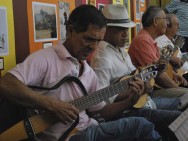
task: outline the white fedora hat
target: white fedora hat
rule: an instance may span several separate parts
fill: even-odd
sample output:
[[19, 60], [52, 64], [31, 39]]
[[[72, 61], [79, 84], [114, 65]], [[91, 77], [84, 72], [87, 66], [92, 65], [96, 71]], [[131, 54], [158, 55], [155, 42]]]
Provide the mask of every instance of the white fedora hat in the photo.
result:
[[107, 4], [109, 5], [105, 5], [105, 6], [102, 12], [103, 12], [103, 14], [107, 19], [108, 21], [107, 26], [117, 26], [130, 28], [135, 26], [135, 23], [133, 21], [129, 20], [129, 16], [126, 8], [124, 8], [126, 7], [120, 4]]

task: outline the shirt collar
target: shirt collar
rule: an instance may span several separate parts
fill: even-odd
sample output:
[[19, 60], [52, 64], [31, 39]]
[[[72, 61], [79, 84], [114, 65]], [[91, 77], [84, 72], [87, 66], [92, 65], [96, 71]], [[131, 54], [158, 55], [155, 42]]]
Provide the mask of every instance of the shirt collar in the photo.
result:
[[77, 59], [72, 56], [71, 55], [69, 52], [62, 43], [60, 40], [56, 46], [54, 46], [54, 49], [58, 56], [62, 59], [70, 58], [75, 59]]

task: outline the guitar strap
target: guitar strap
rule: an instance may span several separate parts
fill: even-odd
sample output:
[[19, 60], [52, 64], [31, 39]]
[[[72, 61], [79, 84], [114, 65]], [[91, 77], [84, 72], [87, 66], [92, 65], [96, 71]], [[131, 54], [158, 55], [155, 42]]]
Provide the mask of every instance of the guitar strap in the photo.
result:
[[[33, 89], [48, 90], [52, 90], [56, 89], [61, 86], [64, 82], [71, 81], [75, 82], [81, 89], [82, 90], [84, 95], [86, 96], [87, 94], [87, 92], [84, 86], [80, 80], [76, 77], [68, 75], [69, 76], [66, 76], [62, 79], [55, 85], [50, 88], [37, 86], [28, 86]], [[75, 121], [65, 132], [60, 138], [58, 141], [65, 141], [65, 140], [72, 130], [76, 127], [79, 122], [79, 115], [77, 115], [77, 119]], [[31, 136], [28, 134], [28, 137], [33, 138], [34, 134]], [[30, 130], [32, 127], [27, 128]], [[33, 133], [30, 131], [28, 132], [27, 133]]]

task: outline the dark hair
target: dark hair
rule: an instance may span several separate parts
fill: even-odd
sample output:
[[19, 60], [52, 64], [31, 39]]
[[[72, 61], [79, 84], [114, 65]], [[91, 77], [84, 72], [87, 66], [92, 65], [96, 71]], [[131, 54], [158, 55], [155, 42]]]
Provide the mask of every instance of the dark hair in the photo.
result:
[[144, 13], [142, 17], [142, 23], [143, 27], [148, 27], [152, 25], [153, 23], [154, 18], [157, 17], [162, 10], [160, 7], [156, 6], [149, 6], [145, 12]]
[[77, 32], [82, 32], [86, 31], [89, 25], [95, 25], [99, 27], [99, 28], [106, 27], [107, 21], [105, 17], [103, 15], [101, 11], [100, 11], [95, 7], [91, 5], [80, 5], [80, 6], [74, 9], [71, 13], [67, 22], [67, 24], [66, 26], [72, 25], [74, 30]]

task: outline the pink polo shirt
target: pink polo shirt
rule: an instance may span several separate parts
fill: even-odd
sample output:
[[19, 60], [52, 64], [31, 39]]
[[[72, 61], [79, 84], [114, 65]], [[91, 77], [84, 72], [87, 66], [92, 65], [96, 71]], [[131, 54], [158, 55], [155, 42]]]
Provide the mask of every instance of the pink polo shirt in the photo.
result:
[[[19, 64], [9, 72], [15, 76], [26, 85], [42, 86], [46, 87], [50, 87], [58, 82], [67, 75], [76, 76], [78, 77], [79, 71], [79, 63], [76, 58], [73, 58], [62, 44], [38, 51], [32, 54], [28, 57], [26, 59], [23, 63]], [[73, 100], [83, 96], [82, 92], [77, 84], [73, 83], [64, 83], [61, 87], [55, 90], [49, 91], [44, 91], [40, 93], [68, 102], [73, 101]], [[79, 78], [85, 87], [88, 93], [94, 92], [98, 89], [97, 78], [94, 72], [86, 62], [87, 61], [83, 61], [84, 66], [83, 73]], [[45, 141], [50, 140], [57, 140], [69, 126], [63, 124], [59, 122], [48, 129], [43, 133], [40, 139]], [[98, 123], [93, 119], [88, 117], [84, 110], [79, 113], [80, 118], [79, 123], [76, 128], [79, 130], [83, 130], [87, 128], [87, 127], [91, 125], [95, 125]], [[90, 111], [95, 111], [100, 109], [104, 107], [105, 103], [101, 101], [101, 103], [88, 109]]]
[[133, 40], [131, 43], [130, 47], [128, 51], [129, 54], [133, 63], [136, 67], [149, 65], [154, 63], [155, 62], [159, 60], [160, 56], [160, 51], [157, 45], [157, 44], [146, 30], [142, 29], [139, 33]]

